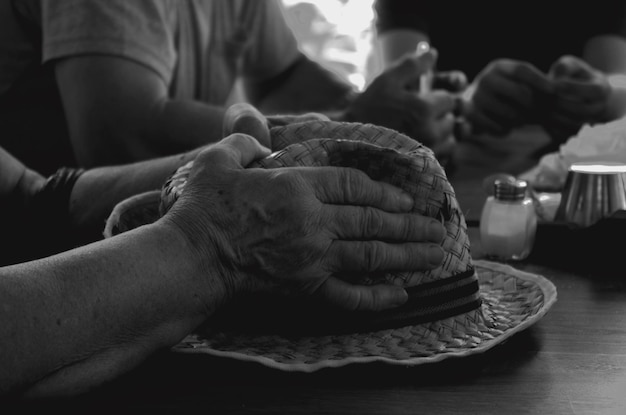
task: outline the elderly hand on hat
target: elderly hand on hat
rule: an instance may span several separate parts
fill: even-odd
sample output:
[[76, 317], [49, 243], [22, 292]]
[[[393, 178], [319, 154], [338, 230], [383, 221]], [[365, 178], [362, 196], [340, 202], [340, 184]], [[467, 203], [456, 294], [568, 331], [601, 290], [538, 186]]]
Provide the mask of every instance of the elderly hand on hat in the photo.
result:
[[[346, 168], [298, 168], [268, 169], [243, 168], [253, 161], [271, 152], [250, 135], [239, 132], [199, 151], [183, 194], [161, 220], [94, 243], [42, 259], [0, 268], [1, 337], [0, 348], [0, 395], [54, 396], [82, 393], [133, 368], [155, 351], [175, 345], [197, 328], [224, 303], [238, 292], [268, 290], [295, 295], [311, 295], [349, 310], [378, 310], [399, 305], [407, 300], [403, 287], [354, 285], [337, 277], [342, 273], [401, 270], [406, 271], [434, 268], [442, 262], [443, 225], [431, 219], [408, 213], [414, 201], [396, 187], [370, 180], [363, 172]], [[74, 190], [89, 188], [102, 189], [116, 180], [95, 170], [82, 176]], [[185, 160], [185, 155], [139, 166], [148, 170], [144, 184], [151, 183], [167, 167]], [[266, 133], [269, 124], [240, 117], [231, 128], [256, 135]], [[112, 168], [115, 177], [141, 177], [136, 170]], [[44, 347], [32, 339], [46, 339]], [[94, 191], [82, 195], [88, 201]]]
[[387, 285], [365, 286], [353, 285], [336, 276], [343, 272], [363, 272], [430, 269], [440, 265], [444, 254], [439, 244], [444, 236], [444, 227], [436, 220], [409, 213], [413, 205], [412, 198], [393, 186], [371, 180], [362, 172], [353, 169], [332, 167], [265, 169], [244, 169], [251, 161], [268, 155], [269, 151], [249, 135], [236, 133], [201, 153], [196, 160], [182, 195], [163, 219], [173, 224], [188, 242], [192, 259], [206, 278], [197, 292], [200, 297], [211, 294], [211, 284], [219, 280], [228, 296], [251, 290], [273, 290], [296, 295], [314, 295], [341, 307], [354, 310], [376, 310], [401, 305], [407, 298], [403, 288]]

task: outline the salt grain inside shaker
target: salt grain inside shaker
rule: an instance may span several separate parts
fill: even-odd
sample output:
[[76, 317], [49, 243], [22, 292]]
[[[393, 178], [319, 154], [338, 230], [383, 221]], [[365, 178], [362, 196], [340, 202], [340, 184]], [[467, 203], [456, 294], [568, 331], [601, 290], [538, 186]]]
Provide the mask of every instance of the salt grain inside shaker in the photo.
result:
[[527, 182], [523, 180], [495, 180], [494, 185], [494, 195], [488, 197], [483, 208], [480, 223], [481, 244], [486, 257], [504, 261], [525, 259], [531, 252], [535, 237], [537, 222], [536, 214], [532, 200], [527, 194]]

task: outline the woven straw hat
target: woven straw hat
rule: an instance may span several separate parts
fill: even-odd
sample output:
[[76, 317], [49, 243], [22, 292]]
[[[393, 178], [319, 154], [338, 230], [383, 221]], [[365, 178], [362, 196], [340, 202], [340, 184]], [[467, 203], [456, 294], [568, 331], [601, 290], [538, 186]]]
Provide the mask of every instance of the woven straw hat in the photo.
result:
[[[553, 284], [541, 276], [520, 271], [508, 265], [472, 259], [463, 215], [447, 177], [431, 151], [419, 143], [397, 132], [375, 125], [324, 121], [312, 121], [273, 128], [271, 134], [273, 154], [248, 166], [267, 169], [294, 166], [340, 166], [360, 169], [374, 179], [394, 184], [415, 197], [414, 212], [442, 220], [447, 232], [442, 245], [445, 251], [443, 264], [438, 268], [422, 272], [404, 272], [358, 276], [357, 282], [367, 284], [387, 283], [404, 286], [409, 294], [409, 301], [397, 309], [380, 312], [340, 312], [312, 302], [254, 295], [239, 299], [219, 312], [206, 324], [173, 348], [177, 352], [202, 353], [254, 361], [283, 370], [310, 372], [321, 368], [342, 366], [350, 363], [379, 361], [404, 365], [414, 365], [483, 352], [538, 321], [556, 301], [556, 290]], [[155, 220], [172, 206], [183, 190], [193, 161], [177, 170], [159, 191], [136, 196], [118, 205], [107, 222], [105, 236], [110, 236]]]

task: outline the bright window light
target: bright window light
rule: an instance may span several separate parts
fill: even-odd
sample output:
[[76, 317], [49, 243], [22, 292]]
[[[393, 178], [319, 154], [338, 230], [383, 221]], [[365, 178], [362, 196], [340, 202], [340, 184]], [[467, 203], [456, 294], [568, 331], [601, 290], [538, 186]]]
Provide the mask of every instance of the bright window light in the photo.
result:
[[358, 90], [365, 89], [368, 70], [368, 63], [372, 50], [374, 13], [372, 0], [283, 0], [287, 20], [297, 37], [302, 51], [327, 68], [335, 72], [353, 85]]

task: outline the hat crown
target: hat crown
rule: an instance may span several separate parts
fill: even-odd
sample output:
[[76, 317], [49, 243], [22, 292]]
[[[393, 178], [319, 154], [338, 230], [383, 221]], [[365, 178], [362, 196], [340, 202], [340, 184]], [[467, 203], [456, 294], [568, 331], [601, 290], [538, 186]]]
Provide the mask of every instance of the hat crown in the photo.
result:
[[[441, 220], [446, 230], [442, 246], [444, 250], [444, 260], [441, 266], [431, 270], [420, 272], [400, 272], [387, 274], [384, 278], [387, 282], [406, 287], [413, 287], [473, 270], [467, 227], [464, 216], [458, 204], [455, 193], [444, 171], [431, 150], [420, 143], [398, 132], [382, 127], [369, 124], [312, 121], [271, 128], [272, 148], [278, 150], [267, 158], [254, 162], [253, 167], [275, 168], [289, 166], [311, 166], [328, 165], [354, 168], [364, 171], [371, 178], [389, 183], [402, 189], [414, 198], [413, 212]], [[364, 282], [379, 282], [378, 278], [368, 278]]]
[[[364, 171], [372, 179], [386, 182], [403, 189], [414, 198], [413, 212], [440, 220], [447, 231], [442, 244], [444, 259], [442, 265], [434, 269], [420, 272], [399, 272], [386, 274], [383, 278], [386, 282], [406, 287], [412, 287], [469, 272], [473, 269], [466, 223], [452, 187], [443, 169], [430, 149], [402, 134], [386, 128], [369, 124], [333, 122], [319, 120], [285, 125], [270, 129], [273, 153], [268, 157], [254, 162], [247, 167], [277, 168], [299, 166], [332, 166], [351, 167]], [[193, 161], [175, 171], [162, 188], [160, 211], [163, 215], [182, 193]], [[371, 284], [380, 282], [381, 276], [365, 276], [361, 283]]]
[[[323, 122], [272, 128], [273, 149], [278, 151], [259, 164], [273, 163], [272, 159], [299, 158], [317, 152], [312, 165], [351, 163], [352, 167], [365, 168], [370, 176], [386, 181], [389, 172], [414, 173], [397, 182], [400, 187], [412, 182], [417, 212], [442, 219], [447, 231], [444, 246], [446, 257], [440, 270], [384, 276], [388, 281], [405, 286], [410, 298], [405, 307], [357, 316], [353, 313], [341, 315], [335, 310], [313, 308], [311, 303], [303, 304], [305, 299], [279, 296], [268, 299], [258, 293], [225, 306], [172, 350], [180, 352], [205, 353], [261, 363], [278, 369], [307, 372], [359, 362], [379, 362], [415, 365], [484, 352], [538, 321], [556, 301], [556, 289], [550, 281], [541, 276], [519, 271], [507, 265], [471, 259], [464, 220], [451, 187], [431, 151], [407, 137], [382, 127], [354, 124]], [[182, 167], [167, 181], [162, 190], [134, 196], [117, 205], [107, 221], [105, 236], [111, 236], [157, 220], [174, 202], [183, 189], [193, 163]], [[159, 212], [154, 208], [160, 201]]]
[[[480, 308], [478, 280], [473, 267], [465, 220], [444, 170], [430, 149], [404, 135], [386, 128], [369, 124], [332, 122], [318, 120], [273, 127], [270, 131], [273, 153], [265, 158], [252, 162], [247, 168], [274, 168], [304, 166], [326, 166], [349, 167], [363, 171], [372, 179], [388, 183], [400, 188], [413, 197], [414, 201], [412, 212], [441, 220], [446, 231], [442, 244], [444, 258], [441, 265], [431, 270], [365, 274], [355, 279], [361, 284], [387, 283], [405, 287], [410, 298], [403, 306], [390, 310], [333, 317], [334, 322], [324, 327], [333, 331], [355, 330], [390, 327], [445, 318]], [[161, 208], [162, 214], [174, 203], [184, 188], [192, 162], [177, 171], [163, 186]], [[321, 314], [320, 310], [309, 312], [308, 306], [289, 305], [300, 309], [300, 322], [307, 321], [303, 326], [312, 330]], [[278, 321], [284, 308], [278, 305], [275, 318], [261, 318], [266, 321]], [[264, 313], [270, 314], [270, 307], [264, 306]]]

